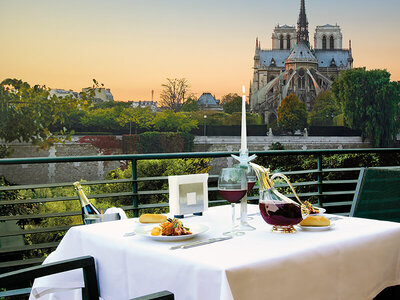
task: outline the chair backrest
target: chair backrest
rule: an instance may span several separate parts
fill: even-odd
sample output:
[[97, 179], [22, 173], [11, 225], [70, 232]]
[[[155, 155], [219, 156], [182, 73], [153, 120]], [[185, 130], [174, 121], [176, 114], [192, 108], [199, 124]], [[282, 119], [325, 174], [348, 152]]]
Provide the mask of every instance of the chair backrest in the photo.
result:
[[350, 216], [356, 217], [367, 218], [390, 221], [400, 222], [400, 168], [396, 167], [391, 167], [389, 168], [363, 168], [361, 169], [350, 213]]
[[94, 257], [89, 256], [80, 257], [61, 261], [23, 269], [11, 272], [0, 274], [0, 288], [5, 288], [6, 291], [0, 293], [0, 297], [20, 295], [26, 294], [30, 292], [30, 288], [20, 288], [17, 290], [7, 290], [9, 286], [19, 284], [17, 283], [26, 284], [35, 279], [44, 276], [63, 272], [76, 269], [83, 269], [84, 286], [82, 289], [82, 299], [89, 300], [99, 300], [99, 292], [96, 274]]

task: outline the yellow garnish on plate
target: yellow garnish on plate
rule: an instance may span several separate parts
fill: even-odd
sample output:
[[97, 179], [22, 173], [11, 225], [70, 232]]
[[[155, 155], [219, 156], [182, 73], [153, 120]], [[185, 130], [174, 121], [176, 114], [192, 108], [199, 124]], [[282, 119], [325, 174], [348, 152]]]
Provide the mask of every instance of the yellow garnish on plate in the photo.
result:
[[156, 236], [161, 235], [162, 230], [161, 229], [160, 227], [154, 227], [151, 232], [152, 237], [153, 236]]

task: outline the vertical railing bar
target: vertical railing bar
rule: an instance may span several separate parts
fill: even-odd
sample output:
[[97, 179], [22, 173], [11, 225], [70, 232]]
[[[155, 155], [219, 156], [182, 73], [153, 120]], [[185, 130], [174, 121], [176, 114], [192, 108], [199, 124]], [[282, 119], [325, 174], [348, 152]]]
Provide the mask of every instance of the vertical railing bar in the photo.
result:
[[322, 188], [323, 181], [321, 180], [323, 179], [322, 172], [323, 168], [322, 163], [322, 154], [318, 154], [317, 159], [317, 167], [318, 171], [317, 175], [318, 187], [318, 206], [321, 206], [322, 192], [323, 189]]
[[137, 161], [136, 159], [132, 159], [131, 161], [132, 167], [132, 181], [133, 179], [132, 186], [132, 191], [134, 195], [133, 194], [132, 200], [132, 204], [134, 209], [133, 211], [134, 217], [138, 217], [138, 204], [137, 185]]

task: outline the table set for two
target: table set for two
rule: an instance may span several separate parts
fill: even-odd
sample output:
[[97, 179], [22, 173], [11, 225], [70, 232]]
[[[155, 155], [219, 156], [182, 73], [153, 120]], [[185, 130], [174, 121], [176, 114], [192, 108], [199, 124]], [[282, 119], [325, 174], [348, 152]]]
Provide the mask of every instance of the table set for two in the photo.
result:
[[[400, 224], [391, 222], [325, 215], [332, 220], [328, 230], [307, 231], [296, 225], [297, 232], [292, 234], [278, 234], [271, 231], [272, 227], [263, 220], [259, 213], [259, 205], [248, 205], [249, 222], [255, 229], [242, 235], [195, 247], [178, 248], [186, 243], [199, 242], [213, 238], [226, 237], [222, 234], [230, 229], [229, 221], [231, 213], [228, 205], [209, 208], [200, 216], [185, 217], [182, 221], [185, 226], [194, 231], [189, 240], [172, 239], [152, 236], [148, 229], [157, 225], [141, 224], [137, 218], [73, 227], [67, 233], [56, 250], [46, 259], [46, 263], [91, 254], [95, 259], [101, 299], [127, 299], [168, 289], [175, 294], [175, 299], [302, 299], [371, 299], [386, 287], [400, 284]], [[54, 291], [59, 299], [80, 299], [80, 291], [70, 289], [82, 287], [83, 280], [80, 272], [71, 271], [67, 274], [38, 279], [34, 283], [31, 299], [35, 299], [33, 293], [42, 295], [41, 299], [45, 299]]]

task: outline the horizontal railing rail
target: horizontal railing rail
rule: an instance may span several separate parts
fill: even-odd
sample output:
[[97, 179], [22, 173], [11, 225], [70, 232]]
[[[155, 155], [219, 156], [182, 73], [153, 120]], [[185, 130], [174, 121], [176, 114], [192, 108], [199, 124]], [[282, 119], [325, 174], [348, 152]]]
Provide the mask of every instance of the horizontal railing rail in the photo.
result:
[[[39, 213], [30, 212], [30, 207], [35, 205], [44, 206], [52, 204], [78, 202], [78, 197], [73, 193], [72, 182], [67, 182], [11, 185], [0, 186], [0, 207], [2, 207], [0, 218], [0, 270], [41, 263], [44, 256], [55, 248], [66, 231], [73, 226], [81, 224], [81, 211], [76, 209], [72, 211], [47, 211]], [[10, 158], [0, 159], [0, 177], [2, 174], [1, 167], [11, 165], [35, 165], [90, 162], [97, 161], [125, 161], [132, 164], [132, 173], [129, 178], [108, 180], [102, 178], [90, 181], [81, 181], [82, 186], [99, 186], [119, 184], [127, 185], [130, 190], [91, 193], [87, 197], [100, 201], [110, 199], [130, 199], [130, 204], [119, 205], [131, 216], [138, 216], [141, 211], [147, 211], [157, 209], [166, 211], [168, 204], [166, 200], [169, 192], [168, 188], [141, 190], [139, 185], [154, 182], [168, 183], [168, 176], [138, 177], [138, 162], [145, 160], [159, 160], [201, 158], [217, 159], [229, 157], [238, 152], [191, 152], [186, 153], [138, 154], [93, 156]], [[383, 155], [390, 154], [400, 155], [400, 148], [374, 149], [285, 150], [252, 152], [262, 159], [269, 159], [284, 156], [293, 157], [300, 156], [308, 157], [315, 161], [312, 168], [306, 169], [300, 169], [282, 170], [283, 174], [295, 179], [292, 185], [299, 190], [298, 195], [304, 199], [310, 199], [333, 213], [347, 214], [350, 209], [359, 171], [364, 165], [332, 167], [324, 165], [323, 159], [334, 155], [378, 153]], [[72, 194], [53, 197], [49, 196], [35, 195], [27, 199], [17, 194], [23, 191], [36, 191], [41, 189], [69, 189]], [[218, 196], [217, 189], [217, 175], [209, 175], [209, 205], [217, 205], [227, 203]], [[147, 201], [148, 197], [164, 196], [163, 202], [152, 203]], [[285, 184], [277, 183], [276, 186], [284, 188], [288, 196], [293, 196]], [[247, 198], [251, 201], [258, 201], [257, 188], [254, 193]], [[68, 218], [76, 218], [69, 225], [62, 222]], [[2, 226], [9, 223], [14, 226], [8, 229], [1, 230]], [[47, 220], [56, 220], [47, 224]], [[342, 175], [342, 179], [334, 177]]]

